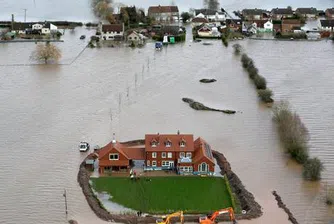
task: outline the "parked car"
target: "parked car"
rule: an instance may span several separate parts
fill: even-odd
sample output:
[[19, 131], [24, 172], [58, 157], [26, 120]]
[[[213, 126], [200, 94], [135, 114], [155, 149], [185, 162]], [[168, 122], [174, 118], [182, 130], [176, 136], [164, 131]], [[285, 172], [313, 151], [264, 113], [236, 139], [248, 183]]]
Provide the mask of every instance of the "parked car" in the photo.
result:
[[90, 147], [89, 143], [85, 142], [80, 142], [79, 146], [79, 150], [80, 152], [84, 152], [88, 151]]

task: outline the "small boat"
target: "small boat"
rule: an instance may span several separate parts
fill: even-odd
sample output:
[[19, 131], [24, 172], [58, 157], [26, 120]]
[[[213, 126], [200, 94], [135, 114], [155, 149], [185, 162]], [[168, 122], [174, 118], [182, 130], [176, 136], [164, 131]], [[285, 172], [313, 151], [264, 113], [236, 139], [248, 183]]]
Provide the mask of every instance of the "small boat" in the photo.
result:
[[162, 42], [156, 42], [155, 45], [156, 50], [161, 50], [163, 46]]
[[88, 151], [90, 147], [89, 143], [85, 142], [80, 142], [79, 146], [79, 150], [80, 152], [84, 152]]
[[79, 38], [82, 40], [86, 38], [86, 37], [87, 36], [83, 35]]

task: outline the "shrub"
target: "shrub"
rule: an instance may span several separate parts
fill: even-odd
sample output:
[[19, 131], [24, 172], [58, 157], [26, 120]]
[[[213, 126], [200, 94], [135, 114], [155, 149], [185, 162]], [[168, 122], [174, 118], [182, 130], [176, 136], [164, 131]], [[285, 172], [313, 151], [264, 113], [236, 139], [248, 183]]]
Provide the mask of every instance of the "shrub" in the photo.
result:
[[228, 47], [228, 41], [226, 36], [224, 35], [222, 35], [222, 41], [225, 47]]
[[253, 63], [254, 64], [251, 58], [249, 58], [247, 54], [242, 54], [241, 60], [243, 68], [247, 68], [249, 65], [249, 64]]
[[266, 89], [266, 83], [267, 85], [266, 80], [264, 77], [263, 77], [259, 75], [256, 75], [254, 79], [254, 83], [257, 89]]
[[269, 89], [265, 89], [263, 90], [258, 90], [258, 95], [261, 100], [266, 103], [272, 103], [273, 101], [272, 97], [273, 95], [272, 91]]
[[287, 153], [299, 163], [305, 163], [308, 159], [308, 148], [307, 144], [309, 137], [308, 130], [302, 122], [300, 118], [297, 114], [292, 112], [288, 103], [283, 101], [274, 106], [273, 110], [273, 114], [274, 114], [273, 118], [277, 125], [280, 138], [285, 148]]
[[334, 186], [329, 186], [331, 187], [327, 187], [326, 192], [326, 204], [329, 205], [333, 205], [334, 203]]
[[320, 179], [321, 179], [321, 173], [324, 169], [324, 167], [321, 161], [317, 158], [311, 158], [313, 159], [309, 159], [304, 163], [304, 167], [303, 174], [304, 179], [312, 181], [316, 181]]
[[253, 79], [258, 76], [258, 70], [254, 65], [252, 62], [251, 64], [248, 64], [250, 65], [246, 68], [249, 76], [249, 78]]
[[233, 46], [235, 55], [240, 55], [241, 51], [242, 53], [242, 48], [240, 44], [234, 44]]

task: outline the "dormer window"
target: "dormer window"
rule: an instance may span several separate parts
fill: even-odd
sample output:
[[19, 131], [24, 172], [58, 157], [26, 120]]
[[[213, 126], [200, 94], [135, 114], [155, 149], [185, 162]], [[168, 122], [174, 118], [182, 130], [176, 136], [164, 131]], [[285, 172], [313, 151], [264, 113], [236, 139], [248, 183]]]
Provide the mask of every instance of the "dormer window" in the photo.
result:
[[172, 144], [170, 140], [167, 140], [166, 144], [165, 142], [166, 147], [171, 147]]
[[151, 145], [152, 147], [156, 147], [157, 146], [157, 142], [154, 138], [154, 140], [152, 140]]
[[186, 143], [183, 141], [180, 142], [180, 147], [185, 147]]

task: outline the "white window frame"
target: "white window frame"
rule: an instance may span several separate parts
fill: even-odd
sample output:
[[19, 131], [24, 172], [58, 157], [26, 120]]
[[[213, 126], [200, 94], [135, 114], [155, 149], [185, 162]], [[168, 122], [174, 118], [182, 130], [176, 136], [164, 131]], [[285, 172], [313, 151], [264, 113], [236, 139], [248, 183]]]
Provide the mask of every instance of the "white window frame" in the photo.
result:
[[172, 145], [173, 144], [169, 141], [166, 142], [166, 147], [171, 147]]
[[173, 158], [172, 152], [168, 152], [167, 154], [167, 158]]
[[155, 161], [152, 161], [152, 167], [157, 167], [157, 161], [153, 160]]
[[180, 152], [180, 156], [179, 154], [180, 158], [185, 158], [185, 152]]
[[152, 152], [152, 158], [157, 158], [157, 152]]
[[[198, 167], [198, 171], [201, 172], [208, 172], [209, 168], [207, 163], [205, 162], [203, 162], [199, 164]], [[206, 170], [202, 170], [202, 165], [206, 164], [204, 165], [206, 165]]]
[[[117, 153], [110, 153], [109, 156], [109, 160], [114, 161], [120, 160], [119, 159], [119, 154]], [[115, 158], [112, 159], [111, 157], [113, 156], [117, 156], [117, 159]]]
[[152, 142], [151, 143], [152, 148], [153, 147], [157, 147], [157, 143], [158, 142], [154, 141]]
[[187, 152], [186, 154], [186, 158], [192, 158], [192, 153], [191, 152]]
[[162, 156], [160, 157], [165, 158], [166, 158], [166, 152], [162, 152]]
[[165, 167], [170, 167], [170, 161], [162, 161], [162, 166]]

